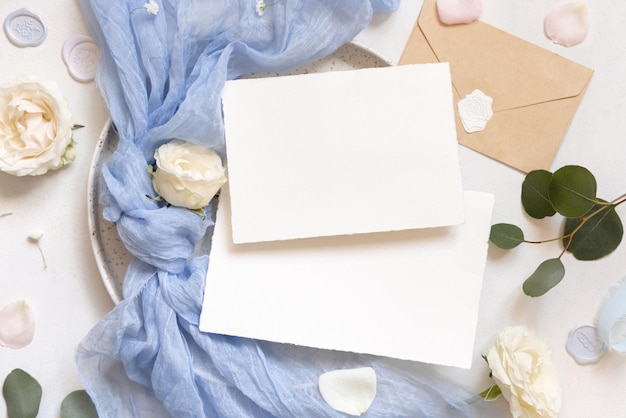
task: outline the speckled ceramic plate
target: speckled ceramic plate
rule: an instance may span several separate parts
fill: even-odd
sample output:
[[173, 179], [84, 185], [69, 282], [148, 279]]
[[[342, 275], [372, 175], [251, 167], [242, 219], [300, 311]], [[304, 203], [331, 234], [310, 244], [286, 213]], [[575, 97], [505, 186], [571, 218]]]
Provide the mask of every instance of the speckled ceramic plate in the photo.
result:
[[[109, 119], [104, 126], [94, 153], [89, 175], [88, 192], [88, 217], [91, 236], [91, 242], [96, 261], [105, 286], [113, 301], [117, 304], [123, 299], [123, 282], [126, 270], [131, 258], [121, 241], [113, 224], [103, 218], [99, 197], [102, 191], [101, 176], [102, 167], [111, 157], [117, 145], [118, 136]], [[301, 67], [295, 70], [283, 73], [265, 73], [253, 74], [249, 77], [265, 77], [302, 74], [320, 72], [348, 70], [377, 67], [382, 67], [391, 65], [389, 60], [365, 46], [357, 43], [349, 43], [339, 49], [333, 54], [320, 60]]]

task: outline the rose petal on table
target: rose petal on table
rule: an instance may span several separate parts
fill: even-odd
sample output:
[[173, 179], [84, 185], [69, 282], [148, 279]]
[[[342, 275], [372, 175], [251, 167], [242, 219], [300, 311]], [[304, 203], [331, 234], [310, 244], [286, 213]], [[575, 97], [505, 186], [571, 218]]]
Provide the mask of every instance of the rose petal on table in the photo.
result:
[[483, 8], [481, 0], [437, 0], [436, 4], [440, 20], [445, 24], [451, 25], [458, 24], [465, 24], [470, 23], [478, 19], [482, 12]]
[[13, 348], [21, 348], [29, 344], [32, 340], [34, 335], [35, 323], [34, 313], [28, 304], [23, 300], [19, 300], [10, 303], [3, 308], [0, 312], [0, 345]]
[[583, 2], [570, 2], [559, 5], [550, 11], [544, 20], [544, 29], [547, 37], [555, 43], [568, 47], [578, 45], [584, 41], [589, 31], [589, 16], [587, 4]]
[[324, 400], [333, 408], [338, 411], [354, 416], [358, 416], [366, 412], [374, 400], [376, 393], [376, 375], [374, 370], [370, 367], [365, 367], [361, 368], [335, 370], [320, 375], [318, 383], [319, 390]]

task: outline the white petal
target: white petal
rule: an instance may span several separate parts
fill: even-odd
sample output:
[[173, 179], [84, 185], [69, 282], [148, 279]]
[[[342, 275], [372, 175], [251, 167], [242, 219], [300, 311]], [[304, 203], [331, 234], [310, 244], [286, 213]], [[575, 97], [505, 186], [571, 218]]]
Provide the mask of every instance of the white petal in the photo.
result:
[[568, 2], [560, 5], [554, 8], [546, 17], [544, 21], [544, 28], [546, 35], [555, 43], [568, 47], [577, 45], [584, 41], [589, 31], [589, 25], [588, 6], [583, 2]]
[[376, 375], [374, 370], [370, 367], [363, 368], [336, 370], [320, 375], [318, 384], [320, 392], [324, 400], [333, 408], [338, 411], [354, 416], [358, 416], [367, 411], [374, 399], [376, 394]]
[[481, 13], [483, 8], [481, 0], [437, 0], [436, 2], [439, 18], [443, 23], [448, 25], [470, 23], [478, 19]]
[[0, 345], [15, 348], [21, 348], [27, 345], [33, 340], [35, 325], [34, 313], [28, 304], [23, 300], [19, 300], [10, 303], [3, 308], [0, 312]]

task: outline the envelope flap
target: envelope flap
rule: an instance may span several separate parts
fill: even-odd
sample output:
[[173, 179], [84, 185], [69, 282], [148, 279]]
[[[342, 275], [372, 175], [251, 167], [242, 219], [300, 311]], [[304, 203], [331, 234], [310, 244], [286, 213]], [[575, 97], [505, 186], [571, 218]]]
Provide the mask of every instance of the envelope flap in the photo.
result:
[[594, 70], [592, 70], [480, 21], [465, 25], [445, 25], [439, 20], [436, 8], [435, 0], [425, 0], [418, 22], [419, 27], [438, 61], [450, 63], [453, 84], [459, 96], [463, 97], [477, 88], [494, 99], [493, 106], [494, 111], [511, 109], [576, 96], [583, 92]]

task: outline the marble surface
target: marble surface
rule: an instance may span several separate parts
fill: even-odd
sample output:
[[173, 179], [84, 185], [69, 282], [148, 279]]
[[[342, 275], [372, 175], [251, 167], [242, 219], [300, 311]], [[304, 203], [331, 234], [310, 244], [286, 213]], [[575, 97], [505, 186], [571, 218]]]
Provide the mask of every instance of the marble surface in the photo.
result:
[[[6, 82], [21, 74], [32, 74], [58, 82], [68, 101], [76, 122], [86, 127], [75, 132], [78, 157], [72, 165], [43, 177], [19, 178], [0, 173], [0, 213], [13, 212], [11, 216], [0, 218], [0, 307], [16, 299], [25, 299], [35, 311], [37, 328], [33, 344], [18, 350], [0, 347], [0, 381], [14, 368], [22, 368], [38, 379], [44, 389], [40, 417], [58, 417], [61, 402], [68, 393], [82, 387], [73, 362], [75, 347], [88, 330], [114, 306], [99, 276], [91, 249], [87, 217], [87, 174], [99, 134], [109, 115], [94, 83], [81, 83], [72, 78], [64, 65], [61, 54], [63, 42], [71, 35], [87, 33], [76, 1], [4, 0], [0, 5], [0, 18], [22, 7], [29, 7], [42, 14], [48, 26], [48, 37], [39, 47], [17, 48], [2, 33], [0, 37], [0, 82]], [[521, 284], [540, 262], [561, 252], [557, 244], [522, 246], [508, 253], [490, 246], [482, 294], [472, 370], [432, 366], [446, 375], [478, 392], [491, 384], [488, 368], [480, 357], [493, 343], [498, 332], [507, 325], [525, 324], [544, 336], [550, 347], [562, 381], [564, 399], [561, 417], [565, 418], [620, 417], [626, 408], [626, 358], [610, 351], [598, 364], [583, 366], [577, 364], [564, 349], [567, 336], [572, 327], [584, 323], [592, 323], [607, 292], [626, 275], [626, 244], [604, 259], [586, 263], [565, 255], [566, 277], [557, 287], [541, 298], [532, 299], [522, 295]], [[483, 0], [484, 8], [481, 20], [594, 69], [595, 73], [556, 159], [553, 169], [570, 164], [584, 165], [597, 176], [599, 196], [610, 200], [626, 191], [625, 168], [626, 142], [622, 131], [626, 101], [626, 50], [623, 46], [625, 3], [617, 0], [588, 0], [591, 17], [591, 29], [586, 42], [568, 49], [554, 44], [543, 33], [543, 17], [562, 0]], [[496, 196], [493, 221], [516, 223], [524, 229], [529, 238], [550, 238], [559, 234], [560, 222], [556, 220], [537, 221], [524, 215], [519, 198], [523, 174], [461, 146], [459, 150], [464, 189], [491, 192]], [[28, 241], [28, 235], [35, 231], [44, 233], [40, 243], [48, 264], [44, 270], [37, 247]], [[508, 405], [501, 399], [496, 403], [508, 417]], [[0, 401], [0, 416], [5, 414], [5, 403]], [[619, 207], [618, 213], [626, 216], [626, 208]], [[411, 363], [403, 362], [404, 367], [411, 368]]]

